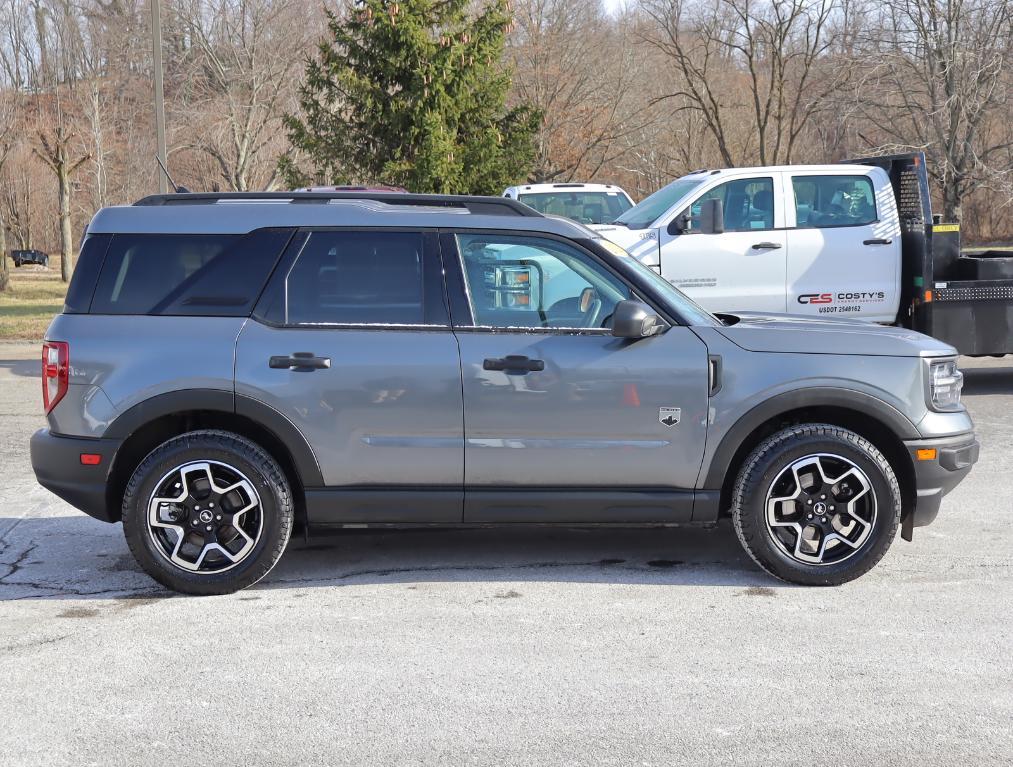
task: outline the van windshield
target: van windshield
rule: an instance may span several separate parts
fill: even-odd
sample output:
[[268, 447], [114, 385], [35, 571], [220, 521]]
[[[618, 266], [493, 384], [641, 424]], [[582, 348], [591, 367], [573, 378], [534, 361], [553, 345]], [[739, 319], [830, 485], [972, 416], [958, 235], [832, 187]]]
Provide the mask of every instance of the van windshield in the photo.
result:
[[690, 193], [703, 182], [704, 178], [701, 174], [696, 174], [677, 179], [646, 198], [615, 219], [615, 223], [626, 225], [629, 229], [642, 229], [650, 227], [654, 222], [681, 199]]

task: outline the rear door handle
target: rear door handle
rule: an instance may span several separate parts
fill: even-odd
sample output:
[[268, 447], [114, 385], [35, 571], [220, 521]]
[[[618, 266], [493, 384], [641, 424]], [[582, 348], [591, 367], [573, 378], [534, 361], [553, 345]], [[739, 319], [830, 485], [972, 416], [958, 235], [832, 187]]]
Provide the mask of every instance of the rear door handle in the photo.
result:
[[486, 358], [483, 363], [483, 369], [491, 371], [501, 371], [522, 373], [544, 371], [544, 361], [530, 358], [520, 355], [509, 355], [503, 358]]
[[876, 239], [868, 239], [863, 241], [863, 245], [888, 245], [892, 244], [892, 239], [874, 238]]
[[272, 356], [269, 360], [269, 367], [273, 369], [282, 369], [313, 370], [330, 368], [331, 362], [330, 358], [313, 356], [315, 354], [308, 352], [297, 352], [289, 356]]
[[779, 249], [782, 247], [780, 244], [772, 242], [760, 242], [752, 245], [752, 249], [759, 250], [768, 250]]

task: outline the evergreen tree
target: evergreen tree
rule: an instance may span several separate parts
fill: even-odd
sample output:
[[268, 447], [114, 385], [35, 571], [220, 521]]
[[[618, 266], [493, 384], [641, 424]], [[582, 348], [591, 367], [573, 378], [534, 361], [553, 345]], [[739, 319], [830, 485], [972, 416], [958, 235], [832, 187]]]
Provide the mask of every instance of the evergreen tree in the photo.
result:
[[285, 118], [292, 148], [307, 157], [310, 172], [301, 171], [290, 154], [281, 159], [281, 169], [287, 181], [294, 186], [310, 183], [383, 183], [401, 185], [413, 192], [499, 194], [505, 186], [525, 180], [534, 161], [534, 137], [541, 115], [525, 104], [508, 110], [505, 104], [511, 76], [501, 61], [506, 35], [511, 24], [507, 0], [490, 0], [476, 15], [468, 14], [469, 0], [360, 0], [350, 5], [342, 17], [328, 11], [329, 38], [320, 43], [317, 57], [309, 61], [300, 94], [301, 115]]

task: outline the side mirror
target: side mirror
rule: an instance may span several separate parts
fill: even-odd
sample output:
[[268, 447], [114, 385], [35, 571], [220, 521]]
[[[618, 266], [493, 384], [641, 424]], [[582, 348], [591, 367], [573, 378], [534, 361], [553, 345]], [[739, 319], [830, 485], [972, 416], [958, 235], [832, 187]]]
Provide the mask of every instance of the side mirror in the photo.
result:
[[724, 233], [723, 202], [719, 199], [712, 198], [701, 201], [701, 208], [699, 218], [700, 227], [698, 231], [703, 234], [719, 234]]
[[663, 332], [667, 327], [665, 321], [648, 306], [640, 301], [630, 300], [625, 300], [618, 303], [614, 310], [612, 318], [612, 336], [623, 338], [636, 339], [652, 336]]

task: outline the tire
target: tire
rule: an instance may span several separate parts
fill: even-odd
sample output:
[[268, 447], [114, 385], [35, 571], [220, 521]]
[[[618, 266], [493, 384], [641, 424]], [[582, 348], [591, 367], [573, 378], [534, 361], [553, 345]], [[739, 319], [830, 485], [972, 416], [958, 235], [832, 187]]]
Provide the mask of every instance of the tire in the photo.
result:
[[895, 537], [901, 515], [901, 493], [895, 473], [884, 455], [869, 441], [848, 429], [826, 424], [804, 424], [784, 429], [765, 440], [747, 457], [734, 485], [732, 512], [735, 530], [744, 549], [759, 566], [778, 579], [802, 585], [839, 585], [864, 575], [882, 559]]
[[174, 591], [196, 595], [229, 594], [259, 582], [275, 565], [288, 543], [294, 519], [292, 490], [278, 463], [258, 445], [242, 437], [225, 431], [204, 430], [187, 433], [166, 441], [147, 456], [135, 470], [123, 494], [122, 519], [126, 540], [135, 559], [152, 578]]

